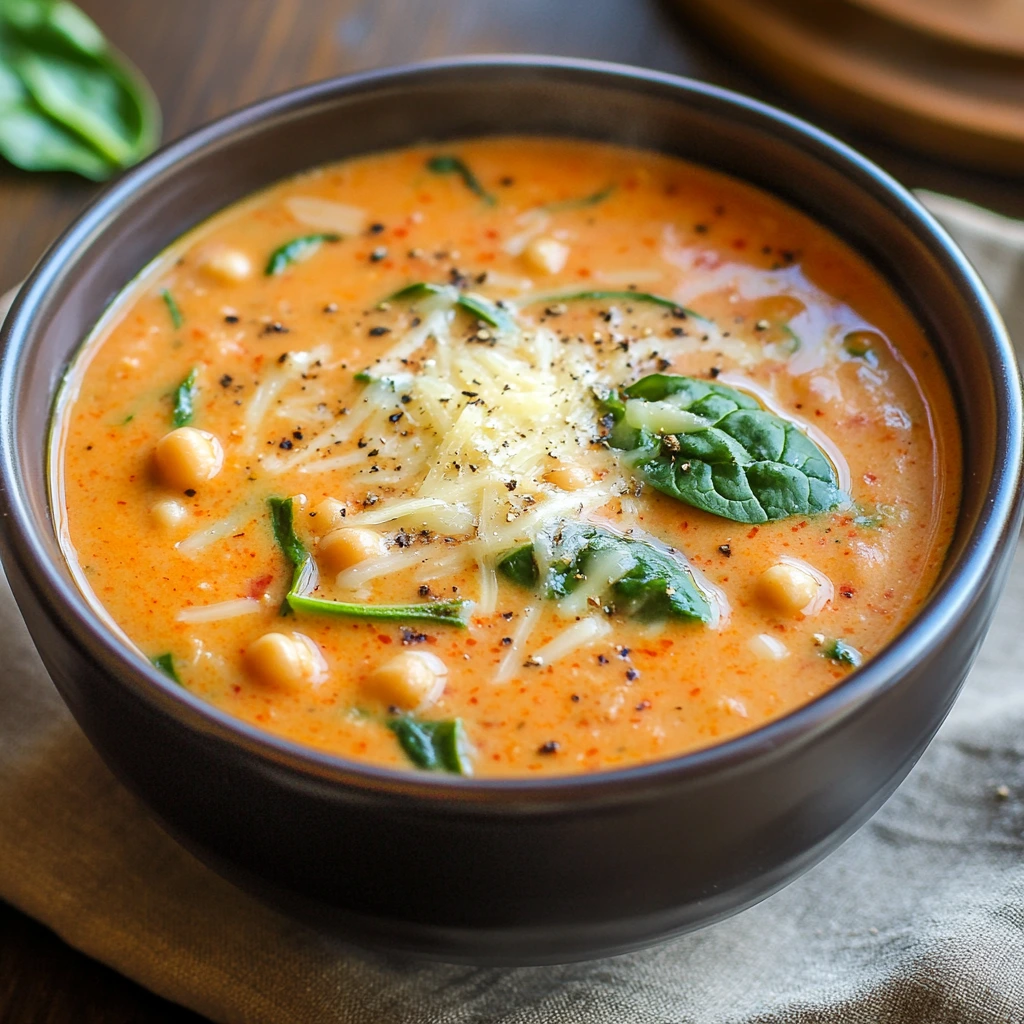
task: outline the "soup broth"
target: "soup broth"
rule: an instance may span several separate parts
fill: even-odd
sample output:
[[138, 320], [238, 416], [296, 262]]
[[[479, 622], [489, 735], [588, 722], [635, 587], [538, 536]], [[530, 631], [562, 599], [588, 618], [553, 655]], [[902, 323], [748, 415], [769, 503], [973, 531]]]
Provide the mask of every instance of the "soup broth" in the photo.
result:
[[752, 730], [822, 694], [883, 648], [908, 623], [936, 580], [956, 521], [961, 455], [951, 394], [920, 327], [875, 269], [828, 232], [779, 200], [731, 178], [664, 155], [574, 140], [490, 138], [376, 154], [307, 172], [229, 208], [176, 243], [127, 288], [88, 341], [70, 373], [53, 431], [54, 508], [79, 585], [123, 636], [190, 692], [254, 725], [323, 751], [381, 765], [489, 776], [596, 771], [679, 755]]

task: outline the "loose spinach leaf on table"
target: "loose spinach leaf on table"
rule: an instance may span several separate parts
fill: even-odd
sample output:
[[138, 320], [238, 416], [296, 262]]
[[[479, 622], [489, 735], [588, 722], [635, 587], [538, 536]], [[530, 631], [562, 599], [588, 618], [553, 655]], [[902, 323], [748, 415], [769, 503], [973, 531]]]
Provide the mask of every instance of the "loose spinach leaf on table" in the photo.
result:
[[317, 571], [314, 561], [295, 531], [292, 498], [270, 497], [268, 502], [275, 539], [280, 549], [293, 567], [292, 581], [281, 610], [282, 616], [300, 611], [342, 617], [352, 617], [390, 621], [432, 621], [465, 629], [471, 602], [464, 600], [450, 600], [398, 605], [381, 605], [356, 602], [343, 602], [309, 596], [308, 591], [316, 587]]
[[264, 272], [266, 276], [275, 276], [281, 274], [289, 267], [307, 259], [316, 253], [324, 242], [334, 243], [341, 240], [341, 236], [335, 233], [314, 233], [296, 238], [278, 247], [269, 258]]
[[194, 406], [199, 391], [196, 385], [198, 374], [198, 368], [193, 367], [185, 379], [175, 388], [172, 421], [175, 428], [179, 428], [187, 425], [193, 421], [195, 411]]
[[441, 174], [455, 174], [459, 176], [466, 188], [479, 197], [488, 205], [495, 205], [497, 201], [494, 195], [486, 191], [476, 176], [464, 161], [455, 155], [447, 154], [439, 154], [427, 160], [426, 166], [432, 173]]
[[[598, 398], [612, 424], [608, 437], [609, 446], [620, 451], [634, 473], [660, 491], [701, 510], [739, 522], [752, 524], [831, 510], [849, 498], [840, 488], [836, 471], [824, 452], [792, 423], [762, 408], [753, 397], [725, 385], [682, 376], [655, 374], [646, 377], [620, 392], [608, 391]], [[707, 421], [707, 427], [683, 433], [657, 433], [628, 426], [628, 401], [666, 402]]]
[[76, 7], [65, 0], [0, 0], [0, 155], [25, 170], [69, 170], [98, 181], [139, 160], [154, 148], [160, 136], [160, 114], [158, 104], [143, 76], [109, 46], [96, 25]]
[[602, 603], [625, 615], [647, 621], [676, 618], [709, 622], [712, 616], [710, 601], [697, 585], [691, 572], [681, 561], [647, 541], [617, 535], [595, 526], [565, 521], [547, 526], [534, 543], [514, 549], [498, 561], [498, 569], [508, 578], [521, 585], [541, 592], [548, 599], [564, 598], [586, 583], [590, 571], [603, 572], [611, 560], [616, 566], [615, 579], [602, 589]]
[[423, 769], [445, 771], [455, 774], [468, 775], [472, 774], [469, 742], [460, 719], [436, 720], [419, 719], [411, 715], [405, 715], [388, 721], [388, 726], [395, 735], [404, 752], [414, 764]]

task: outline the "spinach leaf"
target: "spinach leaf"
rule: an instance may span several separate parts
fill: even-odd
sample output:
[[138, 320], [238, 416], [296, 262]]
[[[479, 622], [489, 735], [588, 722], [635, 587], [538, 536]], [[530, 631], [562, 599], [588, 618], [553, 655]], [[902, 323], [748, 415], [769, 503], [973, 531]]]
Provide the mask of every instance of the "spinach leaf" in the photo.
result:
[[150, 659], [153, 665], [169, 677], [175, 682], [181, 685], [181, 680], [176, 671], [172, 654], [168, 652], [155, 656]]
[[395, 621], [431, 621], [454, 626], [458, 628], [466, 628], [470, 601], [458, 599], [397, 605], [378, 605], [359, 603], [352, 603], [316, 598], [289, 592], [286, 601], [291, 610], [330, 615], [337, 617], [354, 617], [374, 620]]
[[589, 572], [602, 572], [610, 562], [617, 566], [614, 579], [604, 591], [602, 603], [627, 616], [649, 621], [673, 618], [710, 622], [712, 615], [711, 603], [697, 585], [689, 569], [669, 553], [644, 540], [620, 536], [592, 525], [564, 521], [545, 528], [535, 543], [516, 548], [499, 560], [497, 567], [506, 577], [523, 586], [540, 590], [547, 599], [566, 597], [585, 583]]
[[853, 668], [859, 667], [863, 660], [860, 651], [840, 639], [836, 638], [829, 641], [823, 646], [821, 652], [822, 656], [837, 663]]
[[184, 321], [180, 308], [169, 289], [162, 289], [161, 296], [167, 308], [174, 329], [180, 329]]
[[64, 0], [4, 0], [0, 5], [0, 154], [26, 170], [70, 170], [97, 181], [139, 160], [154, 148], [159, 138], [160, 118], [158, 103], [143, 77], [106, 43], [100, 30], [78, 8]]
[[417, 282], [402, 288], [381, 300], [381, 304], [450, 294], [455, 306], [487, 324], [501, 330], [512, 330], [516, 326], [513, 317], [501, 307], [478, 295], [457, 293], [451, 287], [422, 282]]
[[268, 502], [275, 539], [280, 549], [293, 567], [292, 581], [281, 610], [283, 616], [299, 611], [342, 617], [352, 617], [390, 621], [427, 620], [466, 629], [471, 602], [464, 600], [453, 600], [397, 605], [380, 605], [337, 601], [309, 596], [309, 591], [315, 588], [318, 575], [314, 561], [295, 531], [292, 498], [269, 497]]
[[264, 270], [265, 276], [275, 276], [284, 272], [288, 267], [308, 259], [317, 252], [324, 242], [334, 243], [341, 240], [341, 236], [335, 233], [314, 233], [296, 238], [280, 246], [271, 255]]
[[601, 203], [616, 191], [616, 186], [613, 182], [600, 190], [587, 196], [556, 201], [542, 205], [540, 209], [551, 213], [587, 208]]
[[707, 318], [686, 307], [668, 298], [651, 293], [628, 290], [587, 290], [576, 292], [547, 295], [529, 300], [529, 305], [541, 302], [559, 302], [592, 301], [598, 302], [613, 301], [631, 302], [641, 304], [650, 304], [670, 309], [680, 318], [692, 318], [705, 322], [710, 322]]
[[488, 205], [495, 205], [497, 201], [494, 195], [487, 192], [470, 168], [458, 156], [447, 154], [441, 154], [428, 159], [426, 166], [432, 173], [441, 174], [455, 174], [459, 176], [467, 189], [482, 199]]
[[314, 568], [312, 556], [308, 553], [303, 543], [294, 530], [294, 521], [293, 502], [291, 498], [269, 497], [268, 503], [275, 540], [278, 546], [293, 567], [293, 578], [289, 591], [289, 595], [297, 591], [301, 583], [312, 574]]
[[[634, 473], [660, 491], [710, 514], [749, 524], [827, 511], [849, 499], [839, 486], [836, 471], [820, 448], [792, 423], [764, 409], [749, 395], [721, 384], [682, 376], [655, 374], [644, 378], [619, 393], [610, 393], [601, 404], [614, 423], [607, 439], [610, 446], [620, 450]], [[690, 432], [662, 434], [629, 427], [627, 406], [622, 399], [669, 403], [707, 421], [707, 426]]]
[[422, 720], [409, 715], [390, 720], [387, 725], [395, 735], [404, 752], [415, 765], [426, 770], [439, 770], [455, 774], [472, 775], [471, 748], [460, 719], [448, 720]]
[[183, 381], [179, 384], [174, 393], [174, 403], [172, 417], [172, 421], [175, 428], [179, 428], [190, 424], [194, 417], [194, 406], [198, 393], [196, 385], [198, 371], [198, 367], [193, 367]]

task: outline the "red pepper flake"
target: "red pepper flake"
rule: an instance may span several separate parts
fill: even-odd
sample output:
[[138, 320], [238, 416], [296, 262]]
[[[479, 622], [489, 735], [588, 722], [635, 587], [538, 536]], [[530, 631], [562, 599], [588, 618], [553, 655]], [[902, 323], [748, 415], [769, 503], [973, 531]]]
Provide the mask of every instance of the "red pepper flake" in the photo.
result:
[[393, 641], [392, 638], [383, 634], [378, 634], [377, 638], [379, 642], [390, 645]]
[[749, 539], [753, 539], [759, 531], [759, 527], [755, 526], [748, 532], [747, 537]]
[[274, 579], [273, 573], [254, 579], [250, 582], [248, 590], [248, 596], [254, 599], [258, 599], [264, 596]]

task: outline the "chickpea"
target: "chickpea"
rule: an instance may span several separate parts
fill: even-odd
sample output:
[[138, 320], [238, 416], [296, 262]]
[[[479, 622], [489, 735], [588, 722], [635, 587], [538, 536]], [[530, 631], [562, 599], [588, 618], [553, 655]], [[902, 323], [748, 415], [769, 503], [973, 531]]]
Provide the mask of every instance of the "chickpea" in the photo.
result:
[[222, 247], [213, 250], [206, 255], [201, 262], [201, 266], [204, 272], [221, 283], [228, 284], [234, 284], [245, 280], [251, 276], [253, 269], [251, 261], [245, 253], [237, 249]]
[[260, 683], [292, 690], [316, 686], [326, 678], [327, 666], [315, 643], [303, 634], [295, 632], [289, 634], [270, 632], [258, 638], [245, 650], [244, 661], [248, 672]]
[[188, 512], [184, 505], [174, 499], [162, 499], [154, 503], [151, 509], [151, 514], [158, 525], [167, 530], [172, 530], [181, 525], [188, 516]]
[[345, 504], [334, 498], [328, 497], [317, 503], [310, 511], [308, 518], [308, 525], [311, 532], [318, 536], [322, 536], [339, 527], [344, 523]]
[[372, 559], [384, 557], [387, 553], [387, 547], [383, 538], [372, 530], [361, 528], [342, 528], [333, 530], [321, 539], [317, 548], [318, 561], [322, 569], [329, 574], [336, 574], [359, 563]]
[[785, 562], [779, 562], [765, 570], [757, 580], [757, 593], [759, 598], [774, 611], [789, 616], [793, 616], [807, 609], [818, 595], [820, 583], [811, 573], [795, 565]]
[[220, 472], [223, 464], [223, 450], [219, 441], [213, 434], [190, 427], [182, 427], [171, 431], [158, 441], [154, 453], [157, 471], [165, 484], [177, 490], [188, 490], [212, 479]]
[[543, 475], [544, 480], [565, 491], [575, 491], [587, 486], [593, 479], [591, 474], [581, 467], [573, 465], [563, 465], [552, 469]]
[[532, 240], [527, 246], [523, 254], [523, 258], [532, 269], [541, 273], [550, 274], [558, 273], [564, 268], [570, 253], [570, 248], [566, 245], [551, 237], [540, 237]]
[[442, 660], [430, 653], [406, 651], [398, 655], [375, 670], [365, 681], [366, 690], [386, 705], [408, 710], [414, 710], [435, 702], [444, 690], [447, 673], [447, 668]]

